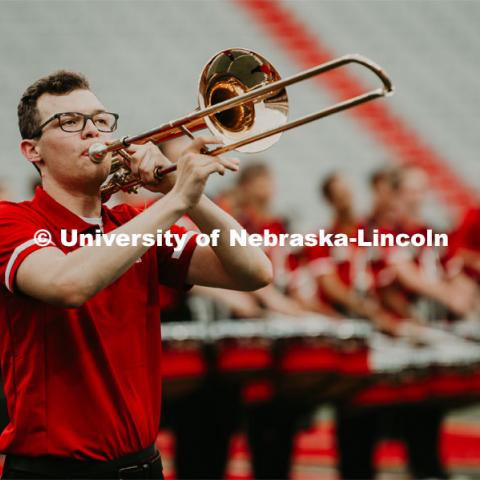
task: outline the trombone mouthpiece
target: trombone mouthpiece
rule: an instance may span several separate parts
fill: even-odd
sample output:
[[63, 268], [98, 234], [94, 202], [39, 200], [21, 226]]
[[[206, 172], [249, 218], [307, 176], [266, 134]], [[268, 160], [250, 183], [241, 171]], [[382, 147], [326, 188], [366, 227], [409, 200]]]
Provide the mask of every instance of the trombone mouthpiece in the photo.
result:
[[88, 153], [91, 161], [98, 164], [102, 162], [108, 152], [107, 147], [104, 145], [100, 143], [95, 143], [89, 147]]

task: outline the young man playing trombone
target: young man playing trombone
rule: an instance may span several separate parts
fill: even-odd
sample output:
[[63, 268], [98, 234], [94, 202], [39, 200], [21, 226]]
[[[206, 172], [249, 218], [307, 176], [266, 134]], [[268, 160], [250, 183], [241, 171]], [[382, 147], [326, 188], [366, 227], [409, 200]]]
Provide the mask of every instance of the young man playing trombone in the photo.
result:
[[[117, 123], [117, 115], [109, 113], [93, 93], [84, 77], [72, 72], [60, 71], [39, 80], [28, 88], [20, 101], [18, 111], [22, 153], [40, 172], [43, 181], [32, 201], [19, 203], [0, 202], [0, 326], [0, 358], [10, 421], [0, 437], [0, 451], [6, 454], [4, 478], [162, 478], [161, 460], [154, 446], [159, 422], [161, 391], [160, 380], [161, 350], [158, 282], [181, 288], [187, 283], [241, 290], [254, 290], [269, 283], [272, 275], [270, 263], [259, 247], [229, 247], [229, 230], [242, 228], [237, 222], [202, 194], [210, 174], [238, 170], [237, 161], [201, 154], [202, 148], [218, 141], [211, 137], [196, 138], [179, 158], [176, 176], [168, 175], [160, 183], [154, 180], [153, 169], [170, 163], [153, 144], [130, 146], [127, 151], [131, 157], [130, 167], [150, 190], [164, 192], [165, 196], [141, 213], [125, 205], [109, 208], [101, 203], [100, 187], [110, 172], [110, 158], [96, 164], [89, 159], [88, 150], [93, 143], [108, 143]], [[148, 247], [140, 243], [128, 245], [65, 247], [60, 243], [60, 230], [125, 234], [156, 234], [157, 230], [184, 231], [173, 224], [186, 212], [203, 232], [208, 234], [214, 229], [221, 229], [218, 246], [197, 248], [193, 232], [182, 250], [166, 247]]]

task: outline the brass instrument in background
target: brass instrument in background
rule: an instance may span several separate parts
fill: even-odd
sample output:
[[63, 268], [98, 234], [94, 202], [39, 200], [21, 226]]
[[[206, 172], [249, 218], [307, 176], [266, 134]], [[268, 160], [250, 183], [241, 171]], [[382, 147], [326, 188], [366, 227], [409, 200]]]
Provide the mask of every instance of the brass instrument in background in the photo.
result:
[[[198, 98], [199, 107], [190, 114], [138, 135], [119, 139], [108, 145], [95, 144], [90, 147], [89, 152], [90, 159], [97, 163], [101, 163], [109, 152], [116, 152], [112, 158], [111, 177], [102, 188], [102, 196], [106, 198], [118, 191], [136, 191], [143, 182], [128, 169], [128, 154], [122, 150], [132, 144], [141, 144], [151, 141], [158, 144], [183, 135], [193, 138], [192, 132], [207, 128], [224, 142], [224, 146], [212, 149], [207, 153], [214, 156], [235, 150], [248, 153], [254, 153], [267, 149], [275, 143], [283, 132], [381, 97], [387, 96], [393, 93], [392, 83], [384, 71], [377, 65], [368, 59], [359, 55], [347, 55], [314, 67], [282, 80], [276, 69], [263, 57], [250, 50], [237, 48], [222, 51], [213, 57], [204, 68], [200, 77]], [[382, 81], [382, 87], [356, 96], [287, 123], [288, 103], [286, 87], [351, 63], [360, 64], [374, 73]], [[159, 179], [164, 175], [175, 170], [177, 166], [173, 165], [166, 168], [156, 167], [155, 176]]]

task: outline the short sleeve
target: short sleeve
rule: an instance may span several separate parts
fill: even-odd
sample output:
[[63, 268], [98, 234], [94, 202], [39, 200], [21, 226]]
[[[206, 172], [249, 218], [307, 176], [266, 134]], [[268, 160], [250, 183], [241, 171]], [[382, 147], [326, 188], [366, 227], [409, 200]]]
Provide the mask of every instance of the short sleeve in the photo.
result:
[[169, 230], [172, 235], [172, 242], [173, 246], [165, 246], [158, 247], [158, 252], [159, 282], [170, 287], [180, 289], [185, 287], [190, 262], [194, 251], [197, 244], [196, 239], [197, 233], [186, 229], [177, 225], [173, 225]]
[[[43, 228], [40, 222], [35, 221], [33, 212], [28, 212], [26, 208], [18, 204], [7, 202], [0, 202], [0, 279], [1, 285], [8, 289], [10, 292], [14, 292], [16, 272], [25, 258], [36, 250], [47, 247], [56, 246], [54, 242], [48, 240], [36, 243], [35, 236], [36, 232]], [[45, 240], [44, 236], [41, 240]]]

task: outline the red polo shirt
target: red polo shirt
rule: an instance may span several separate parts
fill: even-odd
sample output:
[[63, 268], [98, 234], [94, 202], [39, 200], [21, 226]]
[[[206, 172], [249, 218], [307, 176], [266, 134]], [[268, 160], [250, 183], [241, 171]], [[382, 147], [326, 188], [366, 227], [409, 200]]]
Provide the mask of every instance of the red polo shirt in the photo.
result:
[[[309, 263], [309, 269], [312, 275], [316, 278], [336, 272], [339, 279], [347, 288], [365, 292], [370, 290], [372, 281], [370, 268], [367, 263], [367, 252], [364, 247], [360, 247], [354, 244], [350, 244], [347, 246], [340, 246], [318, 245], [305, 248], [305, 253]], [[342, 233], [354, 237], [358, 237], [358, 230], [363, 228], [360, 224], [354, 225], [347, 231], [335, 224], [329, 233], [338, 234]], [[331, 303], [330, 299], [327, 297], [321, 288], [317, 288], [317, 296], [322, 302]]]
[[[464, 250], [475, 253], [480, 253], [480, 207], [475, 207], [468, 211], [458, 227], [451, 235], [449, 249], [450, 258], [458, 253], [459, 251]], [[474, 279], [480, 282], [480, 273], [467, 265], [465, 267], [465, 272]]]
[[[37, 230], [46, 228], [52, 235], [52, 244], [67, 253], [76, 247], [66, 248], [60, 244], [60, 229], [76, 229], [82, 233], [93, 227], [59, 204], [39, 187], [32, 201], [20, 203], [0, 202], [0, 359], [10, 421], [0, 437], [0, 452], [30, 455], [55, 455], [81, 459], [111, 460], [146, 447], [156, 440], [160, 416], [161, 394], [161, 355], [159, 282], [177, 288], [183, 287], [192, 254], [196, 244], [193, 232], [183, 252], [174, 252], [172, 247], [152, 247], [119, 279], [78, 308], [66, 309], [44, 303], [22, 294], [14, 287], [17, 268], [29, 254], [40, 248], [32, 239]], [[138, 214], [138, 210], [123, 204], [110, 209], [103, 205], [102, 214], [105, 234], [112, 231]], [[170, 228], [177, 233], [186, 231], [179, 227]]]

